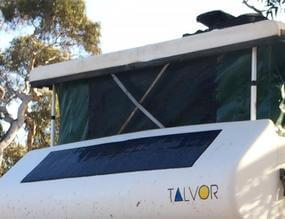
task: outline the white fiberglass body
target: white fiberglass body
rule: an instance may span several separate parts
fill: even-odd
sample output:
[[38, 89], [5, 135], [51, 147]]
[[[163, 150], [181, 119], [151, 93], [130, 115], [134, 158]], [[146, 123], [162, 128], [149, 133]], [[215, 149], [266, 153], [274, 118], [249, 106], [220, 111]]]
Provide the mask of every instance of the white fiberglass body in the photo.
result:
[[[103, 219], [111, 218], [124, 219], [128, 218], [157, 219], [173, 218], [218, 219], [280, 219], [285, 218], [285, 199], [283, 195], [283, 187], [279, 177], [279, 169], [285, 166], [285, 138], [280, 137], [276, 134], [274, 125], [268, 120], [260, 120], [258, 121], [232, 122], [227, 123], [189, 126], [146, 131], [63, 145], [31, 152], [18, 162], [0, 181], [0, 206], [1, 218], [10, 219], [14, 218], [29, 219], [63, 218], [76, 219], [98, 218]], [[136, 139], [185, 133], [207, 132], [213, 130], [221, 130], [217, 136], [206, 149], [190, 167], [134, 171], [117, 173], [53, 179], [25, 182], [21, 182], [50, 154], [83, 147], [99, 147], [103, 144], [114, 142], [125, 142]], [[69, 168], [73, 168], [78, 164], [74, 162]]]

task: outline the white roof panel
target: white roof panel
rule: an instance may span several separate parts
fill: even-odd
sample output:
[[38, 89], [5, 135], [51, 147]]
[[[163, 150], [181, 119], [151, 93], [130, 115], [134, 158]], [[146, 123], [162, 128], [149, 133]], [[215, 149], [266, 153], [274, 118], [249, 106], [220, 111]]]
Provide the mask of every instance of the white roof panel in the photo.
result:
[[[206, 52], [210, 50], [228, 47], [235, 45], [242, 45], [251, 42], [258, 42], [267, 39], [280, 37], [285, 29], [285, 24], [278, 22], [268, 20], [221, 29], [211, 31], [165, 42], [143, 46], [126, 50], [88, 57], [44, 66], [37, 67], [31, 72], [30, 79], [33, 86], [41, 86], [50, 85], [58, 82], [64, 78], [70, 78], [74, 79], [83, 78], [85, 73], [89, 72], [89, 76], [88, 77], [96, 76], [96, 72], [122, 66], [126, 66], [138, 63], [146, 63], [154, 61], [166, 59], [170, 57], [174, 57], [201, 52]], [[90, 76], [90, 72], [94, 73]]]

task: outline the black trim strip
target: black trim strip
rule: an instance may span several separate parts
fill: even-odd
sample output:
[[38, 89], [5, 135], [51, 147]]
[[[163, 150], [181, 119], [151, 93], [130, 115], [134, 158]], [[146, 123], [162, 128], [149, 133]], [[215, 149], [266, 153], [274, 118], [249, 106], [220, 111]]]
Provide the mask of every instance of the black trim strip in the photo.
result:
[[153, 170], [192, 167], [197, 160], [215, 139], [222, 130], [207, 131], [159, 136], [128, 140], [120, 142], [110, 143], [85, 147], [55, 151], [49, 153], [22, 181], [22, 183], [70, 178], [101, 175], [122, 173]]

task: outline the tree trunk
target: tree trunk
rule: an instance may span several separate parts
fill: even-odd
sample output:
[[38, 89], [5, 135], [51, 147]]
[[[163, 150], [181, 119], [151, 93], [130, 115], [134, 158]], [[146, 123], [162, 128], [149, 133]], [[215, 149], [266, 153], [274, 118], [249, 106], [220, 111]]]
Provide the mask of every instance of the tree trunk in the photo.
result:
[[29, 103], [31, 99], [31, 97], [25, 94], [20, 94], [19, 96], [22, 101], [18, 109], [17, 117], [18, 118], [10, 122], [10, 126], [8, 130], [3, 137], [0, 142], [0, 163], [2, 166], [3, 155], [3, 151], [12, 143], [16, 136], [20, 128], [22, 128], [23, 125], [25, 120], [25, 113], [27, 109]]

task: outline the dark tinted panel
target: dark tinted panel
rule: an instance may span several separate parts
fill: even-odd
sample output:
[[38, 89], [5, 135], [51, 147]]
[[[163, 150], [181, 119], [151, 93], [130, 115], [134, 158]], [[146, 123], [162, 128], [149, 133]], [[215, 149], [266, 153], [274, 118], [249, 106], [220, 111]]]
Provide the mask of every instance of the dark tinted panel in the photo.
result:
[[175, 168], [191, 167], [217, 136], [221, 130], [209, 131], [190, 133], [170, 135], [144, 138], [104, 144], [86, 147], [50, 152], [47, 157], [26, 176], [22, 182], [30, 182], [68, 178], [99, 175], [139, 171]]
[[[179, 62], [171, 63], [162, 75], [153, 86], [145, 98], [141, 103], [152, 115], [166, 127], [174, 127], [188, 125], [207, 123], [216, 123], [216, 118], [218, 105], [216, 91], [217, 56], [198, 58]], [[89, 80], [90, 90], [89, 89], [88, 130], [88, 139], [92, 139], [124, 133], [127, 133], [158, 128], [153, 122], [138, 110], [125, 126], [125, 128], [121, 129], [134, 110], [135, 106], [113, 80], [109, 74], [108, 76], [96, 77]], [[131, 70], [117, 75], [126, 88], [134, 97], [139, 102], [156, 79], [164, 66], [151, 67]], [[80, 105], [67, 105], [70, 107], [80, 108]], [[80, 96], [74, 96], [74, 98], [83, 98]]]

